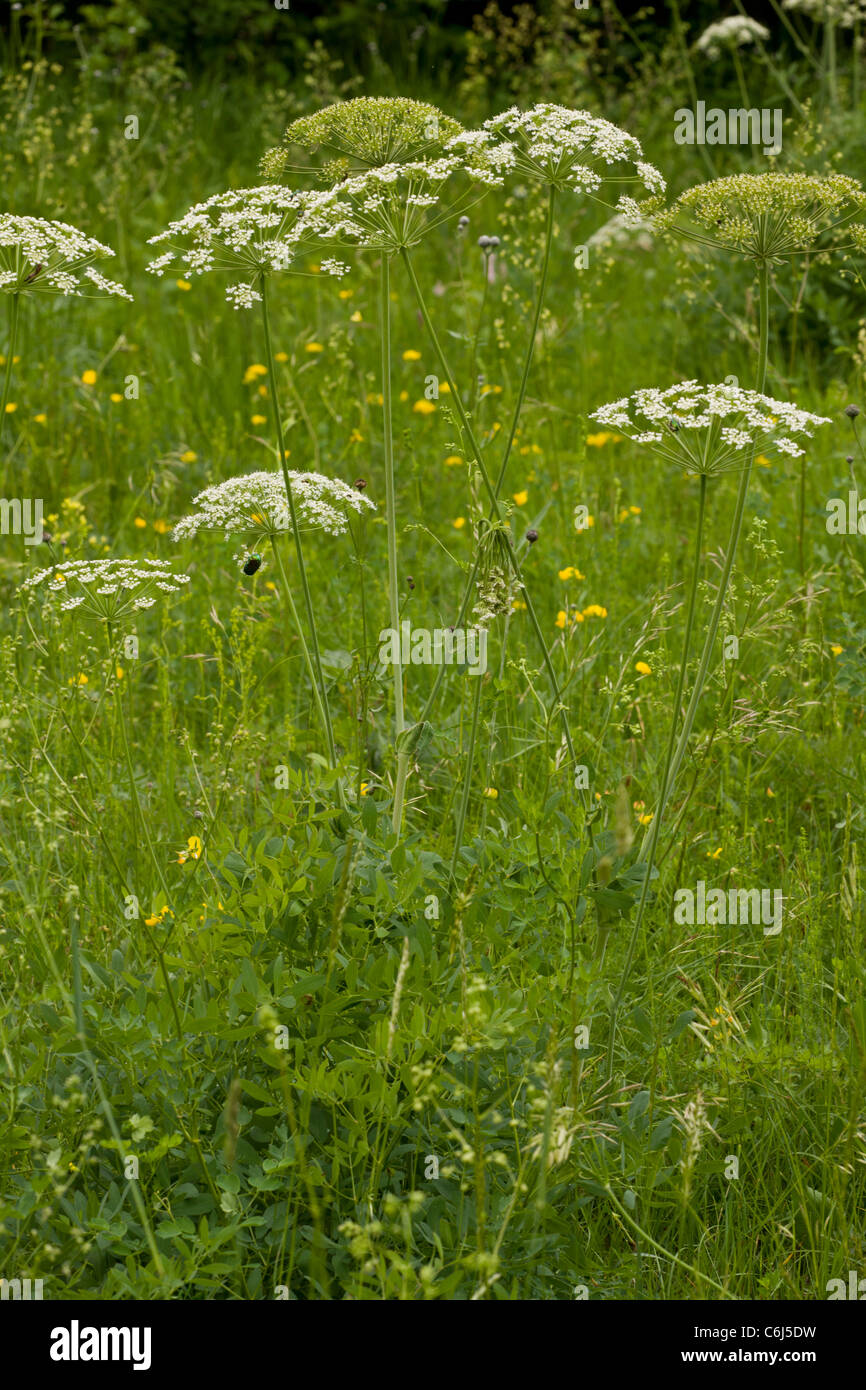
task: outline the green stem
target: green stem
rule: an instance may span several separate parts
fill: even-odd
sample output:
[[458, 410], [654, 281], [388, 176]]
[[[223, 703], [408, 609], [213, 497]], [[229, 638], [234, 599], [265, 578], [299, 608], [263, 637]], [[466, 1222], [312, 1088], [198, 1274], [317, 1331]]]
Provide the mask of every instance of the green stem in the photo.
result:
[[[502, 512], [480, 448], [436, 333], [407, 248], [402, 248], [401, 255], [406, 266], [424, 324], [448, 384], [461, 426], [469, 442], [491, 505], [491, 516], [505, 529]], [[537, 639], [546, 671], [554, 694], [554, 698], [559, 707], [564, 736], [572, 763], [577, 762], [566, 710], [563, 704], [559, 685], [549, 652], [512, 544], [508, 544], [505, 548], [510, 565], [520, 588], [530, 622]]]
[[[756, 450], [754, 445], [750, 452], [748, 465], [742, 470], [737, 500], [726, 556], [712, 613], [681, 733], [663, 784], [661, 800], [649, 834], [640, 851], [638, 862], [648, 858], [651, 864], [665, 806], [672, 793], [680, 767], [688, 745], [697, 709], [707, 678], [742, 528], [750, 481]], [[759, 286], [759, 351], [756, 386], [758, 392], [763, 392], [766, 378], [769, 326], [769, 291], [768, 268], [765, 262], [758, 266]], [[607, 1071], [612, 1075], [616, 1016], [626, 987], [643, 914], [639, 905], [622, 976], [612, 1010]], [[642, 885], [641, 904], [645, 903], [649, 887], [649, 869]]]
[[[337, 768], [337, 758], [326, 687], [322, 670], [315, 617], [303, 554], [300, 532], [287, 463], [272, 342], [268, 301], [268, 276], [262, 273], [260, 284], [264, 334], [271, 393], [276, 429], [280, 465], [283, 473], [304, 607], [309, 628], [313, 660], [310, 670], [318, 708], [326, 739], [331, 768]], [[337, 784], [341, 805], [345, 804], [341, 784]]]
[[397, 652], [393, 664], [394, 708], [395, 728], [398, 737], [404, 728], [403, 673], [399, 655], [400, 638], [399, 581], [397, 563], [396, 509], [394, 467], [391, 377], [390, 316], [390, 260], [384, 252], [381, 259], [379, 292], [380, 302], [380, 326], [384, 435], [388, 580], [389, 615]]
[[479, 674], [475, 678], [475, 689], [473, 699], [472, 714], [469, 743], [466, 758], [466, 768], [459, 810], [450, 870], [451, 878], [455, 878], [457, 864], [461, 847], [471, 787], [473, 765], [477, 738], [483, 677]]
[[[751, 476], [757, 449], [752, 447], [748, 464], [741, 474], [740, 484], [725, 561], [695, 683], [671, 771], [671, 786], [674, 785], [690, 737], [696, 711], [707, 677], [743, 524]], [[766, 379], [769, 326], [769, 291], [768, 268], [764, 262], [758, 266], [759, 284], [759, 355], [755, 390], [760, 393], [764, 391]]]
[[271, 536], [272, 546], [280, 574], [291, 618], [299, 637], [303, 656], [309, 677], [318, 715], [323, 728], [327, 728], [328, 721], [311, 655], [293, 597], [289, 579], [277, 536]]
[[0, 408], [0, 437], [5, 426], [6, 416], [6, 409], [9, 398], [14, 358], [17, 341], [20, 316], [20, 293], [13, 293], [10, 298], [9, 319], [9, 341], [5, 368], [2, 401]]
[[[663, 817], [666, 809], [671, 783], [671, 768], [689, 658], [701, 564], [707, 483], [707, 474], [701, 474], [697, 522], [696, 521], [694, 556], [681, 659], [674, 698], [670, 730], [658, 801], [647, 839], [646, 865], [637, 910], [628, 945], [625, 962], [611, 1012], [608, 1051], [608, 1078], [612, 1074], [617, 1018], [629, 976], [649, 894], [656, 847]], [[599, 957], [603, 957], [606, 934], [600, 942]]]
[[501, 489], [515, 437], [526, 393], [527, 385], [540, 319], [545, 297], [554, 227], [555, 199], [556, 191], [552, 183], [548, 188], [547, 218], [542, 262], [534, 313], [515, 409], [513, 413], [511, 426], [495, 487], [497, 495]]

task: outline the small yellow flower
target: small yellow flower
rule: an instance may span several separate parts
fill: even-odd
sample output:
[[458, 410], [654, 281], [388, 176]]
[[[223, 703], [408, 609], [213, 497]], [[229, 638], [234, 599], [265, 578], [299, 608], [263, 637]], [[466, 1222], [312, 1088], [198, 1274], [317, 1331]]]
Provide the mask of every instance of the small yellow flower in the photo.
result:
[[356, 428], [354, 428], [351, 433], [349, 443], [358, 443], [363, 441], [363, 434]]
[[276, 592], [276, 585], [271, 581], [266, 581], [264, 587], [272, 592]]
[[448, 382], [446, 381], [439, 384], [439, 394], [451, 394], [451, 388]]
[[77, 685], [79, 686], [83, 686], [89, 683], [89, 677], [84, 673], [80, 673], [75, 677], [69, 678], [68, 683], [71, 686]]
[[594, 616], [602, 618], [606, 618], [608, 614], [606, 608], [597, 604], [593, 604], [586, 607], [583, 611], [583, 617]]
[[153, 524], [153, 528], [158, 534], [163, 535], [168, 533], [172, 528], [171, 523], [163, 518], [158, 518]]
[[41, 424], [47, 424], [47, 415], [44, 413], [40, 413], [34, 416], [34, 421]]
[[573, 615], [572, 622], [575, 623], [581, 623], [585, 621], [584, 614], [579, 611], [575, 611]]
[[844, 648], [841, 646], [836, 644], [832, 644], [830, 648], [831, 652], [834, 656], [840, 656], [844, 652]]
[[516, 598], [512, 600], [512, 611], [527, 611], [527, 606], [525, 602]]
[[123, 397], [120, 393], [114, 392], [110, 394], [110, 399], [112, 403], [119, 403], [123, 401]]
[[422, 355], [418, 350], [412, 349], [408, 349], [403, 352], [402, 356], [403, 360], [411, 362], [420, 360]]
[[465, 526], [466, 522], [466, 517], [460, 516], [453, 520], [452, 524], [454, 528], [460, 530]]
[[366, 400], [368, 404], [372, 404], [383, 405], [384, 399], [382, 393], [369, 392], [366, 396]]
[[180, 461], [184, 463], [190, 463], [197, 460], [197, 455], [195, 451], [187, 449], [180, 457]]
[[642, 510], [640, 507], [632, 505], [629, 508], [630, 513], [633, 515], [640, 515]]
[[267, 417], [259, 414], [254, 414], [251, 418], [251, 423], [256, 426], [264, 424], [267, 422]]
[[771, 798], [775, 798], [775, 794], [771, 788], [767, 786], [766, 791], [766, 795]]
[[189, 291], [191, 288], [191, 283], [187, 281], [182, 279], [177, 279], [176, 284], [177, 288], [182, 291]]
[[92, 369], [87, 369], [82, 373], [81, 380], [82, 384], [89, 386], [95, 385], [98, 379], [98, 375], [96, 371]]
[[15, 412], [18, 408], [17, 403], [7, 402], [5, 409], [6, 413], [11, 414]]
[[402, 390], [399, 394], [399, 400], [402, 402], [406, 402], [409, 398], [409, 394], [407, 390]]
[[567, 612], [564, 610], [560, 610], [555, 620], [555, 624], [560, 630], [564, 630], [567, 620]]
[[[0, 354], [0, 366], [6, 366], [7, 359], [5, 355]], [[13, 364], [17, 364], [21, 361], [20, 355], [13, 355]]]
[[723, 847], [719, 846], [715, 851], [706, 851], [706, 856], [716, 860], [720, 857], [723, 852]]
[[268, 389], [266, 385], [262, 384], [257, 389], [257, 394], [262, 398], [267, 398], [268, 394]]
[[558, 576], [561, 581], [567, 581], [571, 579], [583, 580], [585, 577], [576, 566], [568, 566], [558, 572]]
[[136, 517], [134, 520], [134, 525], [139, 529], [145, 529], [147, 526], [147, 521], [142, 517]]
[[322, 344], [317, 342], [306, 343], [304, 350], [311, 354], [323, 352], [324, 348]]
[[648, 826], [652, 821], [654, 817], [654, 813], [645, 813], [638, 816], [638, 821], [641, 826]]
[[513, 499], [517, 506], [525, 506], [528, 500], [528, 490], [523, 490], [514, 494], [513, 495]]
[[617, 514], [617, 522], [621, 524], [623, 522], [628, 518], [630, 514], [628, 508], [624, 508]]
[[359, 323], [363, 321], [363, 317], [361, 311], [357, 310], [350, 315], [350, 322]]
[[645, 661], [638, 661], [635, 665], [636, 671], [642, 675], [648, 676], [652, 674], [650, 666]]
[[368, 792], [369, 787], [369, 783], [366, 781], [362, 781], [360, 785], [360, 796], [366, 796]]
[[200, 837], [193, 835], [188, 838], [187, 844], [189, 856], [194, 859], [200, 858], [202, 851], [202, 843]]
[[122, 680], [124, 676], [124, 668], [116, 665], [115, 673], [117, 680]]
[[258, 363], [254, 363], [247, 367], [244, 374], [243, 381], [244, 386], [250, 384], [259, 378], [267, 375], [267, 368], [264, 364]]
[[763, 454], [759, 454], [756, 459], [756, 463], [760, 466], [767, 468], [771, 468], [772, 466], [771, 461]]
[[413, 406], [413, 412], [424, 415], [428, 415], [436, 411], [436, 406], [434, 402], [426, 399], [418, 399]]
[[160, 918], [155, 915], [151, 915], [145, 919], [145, 923], [148, 927], [152, 927], [158, 925]]
[[288, 355], [285, 351], [280, 351], [274, 354], [275, 361], [280, 363], [284, 363], [289, 360]]
[[444, 461], [445, 466], [450, 467], [460, 465], [463, 461], [460, 455], [449, 455]]
[[484, 796], [490, 799], [498, 799], [499, 794], [497, 788], [489, 787], [484, 789]]
[[622, 437], [614, 433], [602, 431], [587, 436], [586, 441], [587, 445], [594, 447], [602, 447], [609, 442], [618, 442]]
[[354, 296], [354, 290], [345, 288], [338, 291], [339, 299], [346, 300]]

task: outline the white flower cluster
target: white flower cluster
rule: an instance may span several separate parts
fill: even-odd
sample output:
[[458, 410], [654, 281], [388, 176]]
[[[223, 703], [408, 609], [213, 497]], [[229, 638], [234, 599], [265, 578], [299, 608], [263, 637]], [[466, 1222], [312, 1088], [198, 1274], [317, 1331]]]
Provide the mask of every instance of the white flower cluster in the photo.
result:
[[489, 187], [500, 187], [504, 178], [482, 152], [477, 157], [454, 153], [433, 159], [387, 164], [348, 177], [327, 195], [334, 224], [364, 247], [379, 249], [393, 255], [404, 247], [414, 246], [426, 232], [458, 211], [459, 203], [452, 204], [431, 220], [427, 211], [441, 202], [442, 190], [447, 181], [460, 172]]
[[801, 11], [817, 22], [831, 22], [843, 28], [851, 28], [866, 18], [866, 0], [783, 0], [783, 9]]
[[31, 590], [45, 583], [52, 594], [61, 595], [60, 609], [67, 611], [82, 608], [85, 615], [108, 621], [118, 620], [133, 611], [152, 607], [156, 600], [153, 590], [175, 595], [191, 580], [189, 574], [173, 572], [170, 561], [143, 559], [99, 559], [62, 562], [36, 572], [22, 583], [21, 590]]
[[716, 60], [724, 49], [743, 47], [757, 41], [763, 42], [769, 40], [771, 32], [758, 22], [746, 16], [734, 15], [710, 24], [697, 41], [696, 48], [707, 55], [712, 60]]
[[112, 250], [69, 224], [32, 217], [0, 213], [0, 290], [10, 293], [44, 293], [87, 297], [116, 296], [131, 300], [132, 296], [119, 284], [108, 279], [92, 266], [94, 260], [115, 255]]
[[[272, 536], [289, 530], [291, 525], [285, 481], [282, 472], [259, 471], [210, 486], [192, 500], [198, 510], [178, 522], [172, 534], [175, 541], [195, 537], [199, 530], [221, 531], [227, 536], [233, 533], [246, 532]], [[289, 471], [289, 479], [299, 524], [321, 529], [336, 537], [347, 530], [347, 510], [361, 511], [375, 508], [375, 504], [361, 492], [340, 481], [319, 474]]]
[[632, 164], [634, 172], [626, 177], [636, 178], [650, 194], [663, 193], [666, 181], [656, 168], [643, 160], [641, 147], [637, 139], [605, 119], [592, 116], [589, 112], [541, 102], [526, 112], [514, 107], [484, 122], [482, 128], [457, 135], [447, 142], [447, 150], [462, 150], [477, 161], [481, 157], [502, 174], [512, 172], [550, 184], [558, 188], [595, 194], [609, 175], [605, 171], [615, 164]]
[[[342, 207], [329, 193], [321, 191], [293, 191], [283, 187], [270, 185], [254, 188], [227, 191], [191, 208], [183, 217], [171, 223], [166, 230], [149, 239], [149, 244], [168, 243], [170, 248], [147, 266], [148, 271], [161, 276], [170, 265], [186, 278], [216, 269], [240, 273], [245, 278], [227, 289], [226, 298], [236, 308], [248, 308], [261, 297], [254, 285], [261, 275], [292, 270], [299, 255], [341, 234], [357, 234], [359, 229], [342, 218]], [[349, 268], [332, 258], [322, 262], [322, 271], [340, 278]]]
[[603, 406], [591, 414], [592, 419], [631, 438], [634, 442], [650, 445], [663, 456], [696, 474], [714, 474], [743, 466], [741, 457], [746, 449], [775, 449], [796, 457], [805, 452], [793, 435], [812, 437], [814, 427], [832, 422], [826, 417], [815, 416], [791, 403], [781, 402], [760, 393], [727, 384], [700, 385], [697, 381], [685, 381], [667, 389], [647, 388]]

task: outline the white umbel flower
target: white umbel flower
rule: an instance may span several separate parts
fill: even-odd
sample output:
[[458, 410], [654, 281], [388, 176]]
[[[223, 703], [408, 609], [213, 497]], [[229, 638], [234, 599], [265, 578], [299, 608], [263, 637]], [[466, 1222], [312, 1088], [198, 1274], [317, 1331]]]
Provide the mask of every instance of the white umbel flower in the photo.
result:
[[10, 293], [47, 294], [87, 297], [117, 296], [129, 300], [133, 299], [123, 286], [106, 278], [92, 264], [95, 260], [114, 256], [113, 250], [66, 223], [4, 213], [0, 215], [0, 290]]
[[[637, 181], [649, 194], [658, 195], [665, 190], [665, 179], [655, 167], [644, 161], [641, 146], [635, 137], [608, 121], [585, 111], [548, 103], [540, 103], [526, 112], [514, 107], [486, 121], [480, 129], [459, 134], [447, 143], [447, 150], [463, 150], [468, 159], [482, 157], [502, 173], [513, 173], [523, 178], [536, 179], [560, 189], [595, 195], [604, 182]], [[626, 172], [615, 167], [626, 165]]]
[[59, 608], [64, 611], [79, 611], [82, 616], [113, 622], [135, 611], [152, 607], [157, 599], [154, 590], [169, 594], [179, 593], [190, 580], [190, 576], [173, 570], [170, 561], [143, 559], [104, 559], [65, 561], [38, 571], [26, 579], [19, 588], [23, 591], [29, 591], [45, 585], [49, 594], [59, 599]]
[[757, 41], [764, 42], [770, 39], [770, 31], [758, 22], [746, 16], [734, 15], [710, 24], [697, 40], [696, 47], [698, 51], [703, 52], [712, 60], [717, 60], [725, 49], [744, 47]]
[[[344, 218], [345, 209], [325, 191], [294, 191], [280, 186], [272, 185], [227, 191], [191, 208], [183, 217], [169, 224], [166, 230], [149, 239], [149, 244], [166, 243], [169, 248], [146, 267], [151, 273], [160, 276], [168, 269], [188, 279], [213, 270], [227, 271], [243, 277], [227, 289], [226, 298], [236, 308], [248, 308], [261, 298], [256, 286], [262, 275], [290, 271], [301, 273], [297, 263], [299, 257], [340, 234], [356, 234], [361, 230]], [[332, 258], [321, 265], [324, 272], [339, 277], [349, 268]]]
[[[176, 541], [195, 537], [200, 530], [222, 532], [227, 536], [246, 532], [269, 537], [291, 529], [284, 473], [260, 471], [225, 481], [207, 488], [193, 499], [193, 505], [197, 510], [178, 522], [172, 534]], [[348, 527], [347, 513], [375, 509], [375, 504], [362, 493], [339, 480], [331, 479], [317, 473], [290, 472], [288, 476], [299, 525], [320, 529], [335, 537], [344, 534]]]
[[692, 379], [663, 390], [650, 387], [603, 406], [591, 414], [592, 419], [627, 436], [635, 442], [650, 445], [657, 454], [695, 474], [713, 475], [746, 467], [746, 452], [777, 450], [795, 457], [804, 454], [799, 438], [811, 438], [816, 426], [832, 423], [829, 418], [816, 416], [788, 402], [781, 402], [757, 392], [726, 384], [702, 385]]
[[866, 0], [783, 0], [783, 8], [787, 10], [801, 11], [817, 22], [832, 23], [844, 28], [853, 28], [857, 23], [866, 20]]

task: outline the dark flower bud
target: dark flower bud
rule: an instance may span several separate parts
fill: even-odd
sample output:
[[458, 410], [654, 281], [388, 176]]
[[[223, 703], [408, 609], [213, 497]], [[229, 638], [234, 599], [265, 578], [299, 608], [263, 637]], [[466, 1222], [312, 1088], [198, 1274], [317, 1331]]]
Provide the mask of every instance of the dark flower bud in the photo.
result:
[[478, 238], [478, 246], [485, 251], [489, 249], [491, 240], [488, 236], [484, 235]]
[[539, 534], [537, 530], [533, 528], [526, 531], [526, 538], [529, 544], [533, 544], [537, 541]]
[[851, 465], [854, 461], [854, 456], [848, 455], [845, 459], [846, 464]]
[[860, 410], [858, 406], [854, 404], [849, 404], [845, 409], [844, 414], [853, 420], [857, 418], [860, 414]]
[[465, 229], [469, 224], [470, 220], [467, 215], [462, 215], [459, 219], [457, 224], [459, 229]]
[[363, 492], [367, 486], [365, 478], [359, 478], [355, 480], [354, 486], [359, 492]]
[[414, 580], [412, 576], [407, 576], [407, 586], [410, 590], [414, 590], [415, 586]]
[[493, 249], [497, 248], [500, 244], [500, 238], [497, 236], [493, 236], [488, 239], [490, 248]]

